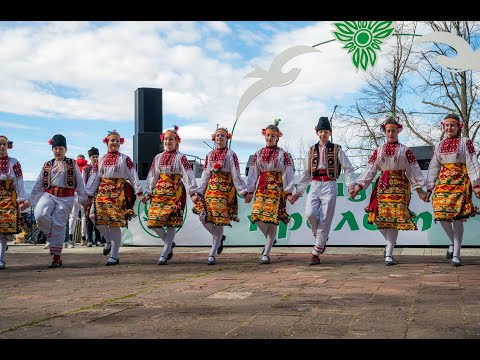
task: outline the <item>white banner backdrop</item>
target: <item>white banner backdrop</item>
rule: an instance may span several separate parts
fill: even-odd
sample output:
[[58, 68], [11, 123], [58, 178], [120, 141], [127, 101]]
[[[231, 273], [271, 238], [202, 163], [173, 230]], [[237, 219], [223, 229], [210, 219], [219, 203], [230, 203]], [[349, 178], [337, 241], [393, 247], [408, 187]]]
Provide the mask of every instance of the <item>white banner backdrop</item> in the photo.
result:
[[[353, 246], [384, 245], [386, 241], [374, 225], [368, 224], [364, 208], [368, 205], [373, 184], [367, 190], [360, 193], [355, 200], [349, 199], [343, 175], [337, 180], [338, 196], [329, 238], [328, 245], [348, 245]], [[396, 245], [448, 245], [448, 239], [439, 223], [433, 222], [432, 202], [425, 203], [419, 199], [417, 193], [413, 191], [410, 209], [418, 216], [414, 219], [417, 224], [418, 230], [414, 231], [400, 231]], [[277, 238], [277, 246], [294, 245], [314, 245], [314, 238], [305, 214], [305, 202], [307, 197], [306, 193], [292, 206], [287, 200], [287, 211], [292, 218], [287, 225], [280, 223]], [[225, 226], [226, 245], [240, 246], [265, 245], [265, 238], [256, 225], [251, 223], [249, 219], [253, 203], [245, 204], [243, 197], [239, 196], [239, 223], [232, 222], [232, 227]], [[135, 205], [135, 211], [138, 216], [128, 223], [128, 229], [122, 228], [122, 245], [163, 246], [163, 241], [146, 225], [148, 206], [138, 201]], [[182, 228], [178, 229], [175, 241], [176, 245], [193, 246], [211, 246], [212, 238], [210, 234], [202, 225], [197, 216], [192, 211], [193, 204], [187, 195], [187, 204]], [[469, 245], [480, 246], [480, 215], [469, 219], [465, 225], [463, 245]], [[478, 206], [480, 202], [474, 197], [474, 204]], [[423, 171], [425, 177], [428, 171]], [[300, 177], [296, 175], [297, 183]]]

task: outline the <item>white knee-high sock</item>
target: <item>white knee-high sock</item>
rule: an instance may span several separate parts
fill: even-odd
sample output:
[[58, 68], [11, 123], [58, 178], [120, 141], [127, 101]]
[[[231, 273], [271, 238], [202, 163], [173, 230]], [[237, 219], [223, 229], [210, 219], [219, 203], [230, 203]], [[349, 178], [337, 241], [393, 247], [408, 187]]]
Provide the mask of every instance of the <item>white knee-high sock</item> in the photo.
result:
[[7, 240], [5, 239], [0, 239], [0, 262], [1, 260], [4, 264], [5, 262], [5, 255], [7, 244]]
[[213, 237], [214, 230], [215, 228], [215, 224], [211, 223], [206, 223], [205, 221], [205, 217], [203, 216], [199, 216], [199, 218], [202, 224], [210, 233]]
[[379, 229], [380, 232], [387, 242], [388, 238], [388, 229]]
[[269, 224], [267, 224], [262, 221], [258, 221], [256, 222], [259, 229], [260, 229], [266, 238], [268, 235]]
[[154, 232], [160, 237], [162, 241], [165, 241], [166, 237], [166, 232], [164, 228], [162, 227], [160, 228], [153, 228]]
[[[389, 229], [379, 229], [380, 232], [384, 238], [385, 238], [386, 242], [385, 256], [392, 256], [393, 248], [390, 244], [389, 246]], [[390, 254], [389, 252], [390, 250]]]
[[211, 257], [215, 256], [217, 250], [220, 245], [222, 236], [223, 234], [223, 226], [219, 225], [216, 225], [213, 231], [212, 247], [209, 256]]
[[386, 241], [387, 239], [388, 229], [379, 229], [380, 232], [385, 239]]
[[395, 246], [398, 235], [398, 230], [396, 229], [387, 229], [387, 236], [386, 253], [385, 257], [391, 257], [393, 254], [393, 250]]
[[111, 247], [111, 243], [112, 239], [108, 225], [99, 225], [97, 226], [96, 226], [99, 231], [103, 236], [105, 239], [105, 249], [109, 249]]
[[171, 251], [173, 242], [176, 234], [176, 228], [174, 227], [168, 227], [166, 233], [165, 240], [165, 244], [163, 248], [163, 250], [161, 254], [162, 257], [166, 258]]
[[269, 256], [271, 249], [276, 238], [277, 233], [278, 225], [272, 224], [268, 224], [269, 226], [266, 242], [265, 249], [262, 255], [265, 256]]
[[121, 243], [121, 228], [119, 227], [112, 227], [111, 229], [110, 227], [111, 240], [112, 252], [111, 257], [118, 259], [119, 255], [119, 251]]
[[440, 221], [440, 223], [442, 227], [447, 235], [449, 239], [449, 247], [448, 251], [451, 252], [453, 252], [454, 244], [454, 230], [452, 226], [453, 224], [450, 222], [444, 221]]
[[464, 228], [464, 222], [459, 220], [453, 222], [454, 239], [454, 243], [453, 256], [455, 257], [459, 257], [460, 255], [461, 246], [463, 238]]

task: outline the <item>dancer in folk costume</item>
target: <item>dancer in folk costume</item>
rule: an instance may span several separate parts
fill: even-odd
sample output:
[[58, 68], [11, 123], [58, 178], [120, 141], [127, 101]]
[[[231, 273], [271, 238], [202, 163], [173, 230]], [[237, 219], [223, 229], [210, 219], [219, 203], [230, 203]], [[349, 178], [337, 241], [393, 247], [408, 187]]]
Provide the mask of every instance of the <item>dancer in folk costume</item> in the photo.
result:
[[351, 195], [352, 199], [363, 189], [367, 188], [380, 170], [381, 174], [377, 180], [371, 195], [370, 202], [365, 210], [368, 214], [368, 224], [376, 224], [379, 230], [386, 240], [385, 259], [385, 265], [394, 265], [393, 251], [398, 235], [398, 230], [417, 230], [416, 223], [412, 220], [416, 215], [409, 210], [409, 205], [411, 197], [411, 187], [416, 191], [421, 199], [425, 200], [425, 194], [422, 188], [425, 184], [425, 179], [413, 153], [410, 148], [398, 142], [398, 135], [403, 126], [390, 113], [381, 126], [386, 136], [387, 142], [375, 150], [371, 156], [364, 172], [357, 178], [355, 190]]
[[179, 145], [181, 140], [178, 134], [178, 127], [174, 125], [174, 129], [169, 129], [160, 135], [160, 139], [163, 143], [165, 151], [156, 155], [153, 161], [146, 180], [146, 188], [143, 202], [145, 203], [150, 199], [150, 204], [148, 212], [148, 217], [147, 226], [153, 229], [157, 234], [165, 243], [163, 250], [157, 263], [159, 265], [167, 265], [167, 261], [171, 259], [173, 255], [174, 240], [177, 228], [182, 227], [186, 201], [187, 187], [190, 197], [194, 197], [197, 191], [197, 185], [193, 171], [185, 155], [179, 152]]
[[[77, 197], [75, 197], [75, 201], [69, 219], [69, 242], [65, 244], [67, 248], [69, 243], [70, 245], [71, 247], [75, 247], [75, 241], [73, 237], [77, 229], [77, 220], [79, 216], [79, 212], [80, 210], [81, 228], [81, 240], [80, 245], [84, 246], [87, 244], [86, 237], [86, 216], [84, 207], [79, 204]], [[83, 172], [84, 168], [89, 164], [85, 159], [84, 155], [80, 154], [77, 157], [76, 162], [81, 174], [83, 180]]]
[[[85, 209], [86, 219], [86, 231], [87, 247], [93, 247], [93, 233], [95, 233], [95, 242], [96, 246], [100, 246], [104, 244], [105, 240], [88, 215], [90, 212], [90, 205]], [[88, 151], [88, 155], [90, 160], [90, 164], [85, 167], [82, 172], [82, 177], [85, 184], [87, 184], [91, 174], [93, 167], [97, 164], [99, 156], [99, 151], [96, 147], [91, 147]]]
[[90, 217], [93, 217], [95, 225], [106, 240], [103, 252], [104, 256], [112, 253], [106, 264], [107, 266], [119, 264], [119, 252], [121, 244], [121, 227], [128, 227], [128, 221], [132, 218], [136, 216], [133, 210], [136, 194], [141, 202], [143, 198], [143, 193], [135, 166], [129, 156], [119, 152], [120, 145], [124, 143], [124, 140], [116, 130], [111, 130], [108, 134], [102, 141], [107, 145], [108, 151], [105, 155], [101, 156], [91, 172], [86, 189], [88, 195], [93, 202], [93, 209], [90, 210]]
[[445, 257], [451, 261], [452, 266], [462, 266], [460, 253], [464, 230], [464, 223], [468, 218], [476, 215], [477, 211], [472, 202], [472, 186], [476, 197], [480, 198], [480, 171], [476, 151], [472, 142], [469, 138], [460, 136], [463, 123], [458, 115], [454, 113], [447, 115], [442, 123], [446, 136], [436, 147], [428, 169], [427, 182], [427, 198], [428, 202], [433, 191], [433, 199], [434, 221], [439, 221], [449, 239], [450, 244]]
[[20, 214], [19, 207], [23, 208], [22, 204], [26, 201], [27, 197], [24, 187], [22, 169], [18, 160], [8, 156], [8, 149], [13, 149], [13, 142], [8, 139], [5, 135], [0, 135], [0, 270], [5, 269], [5, 255], [8, 241], [13, 241], [13, 235], [21, 232], [20, 225]]
[[280, 119], [275, 119], [274, 124], [269, 125], [262, 130], [262, 135], [265, 136], [266, 146], [256, 151], [253, 157], [249, 171], [247, 183], [248, 193], [245, 197], [245, 202], [249, 203], [252, 199], [253, 194], [255, 194], [251, 218], [252, 223], [258, 222], [258, 226], [266, 238], [266, 244], [263, 250], [260, 262], [262, 264], [270, 264], [269, 252], [276, 241], [277, 231], [280, 220], [286, 224], [291, 220], [286, 210], [286, 202], [287, 198], [292, 204], [294, 201], [292, 195], [295, 185], [292, 161], [289, 154], [277, 145], [282, 134], [278, 126]]
[[329, 141], [332, 131], [328, 117], [320, 117], [317, 125], [315, 128], [316, 133], [319, 138], [319, 142], [309, 148], [308, 163], [298, 183], [297, 191], [293, 196], [294, 202], [302, 195], [309, 184], [311, 185], [306, 202], [306, 215], [309, 221], [315, 240], [315, 244], [310, 261], [310, 265], [320, 264], [320, 256], [325, 250], [335, 209], [337, 194], [337, 184], [336, 180], [339, 176], [343, 167], [345, 175], [345, 180], [349, 193], [353, 195], [354, 187], [354, 168], [340, 146]]
[[197, 196], [191, 197], [196, 204], [193, 210], [194, 213], [199, 215], [200, 220], [204, 226], [213, 235], [212, 245], [208, 260], [208, 265], [212, 265], [216, 263], [215, 254], [221, 254], [225, 238], [224, 234], [224, 226], [231, 226], [231, 221], [239, 222], [237, 192], [243, 196], [247, 194], [247, 188], [245, 183], [241, 177], [238, 159], [236, 153], [232, 150], [227, 148], [227, 141], [233, 137], [226, 127], [218, 127], [211, 138], [216, 144], [216, 149], [210, 152], [206, 155], [205, 162], [200, 185], [198, 191], [202, 198], [197, 202]]
[[78, 167], [74, 159], [66, 157], [67, 147], [66, 138], [60, 134], [55, 134], [49, 142], [52, 147], [54, 158], [45, 163], [35, 183], [28, 200], [24, 205], [25, 206], [37, 204], [34, 213], [38, 227], [45, 235], [49, 244], [50, 254], [53, 255], [53, 260], [47, 267], [54, 268], [62, 266], [61, 254], [66, 233], [67, 222], [75, 201], [75, 191], [77, 194], [79, 203], [83, 206], [87, 204], [88, 201], [83, 181]]

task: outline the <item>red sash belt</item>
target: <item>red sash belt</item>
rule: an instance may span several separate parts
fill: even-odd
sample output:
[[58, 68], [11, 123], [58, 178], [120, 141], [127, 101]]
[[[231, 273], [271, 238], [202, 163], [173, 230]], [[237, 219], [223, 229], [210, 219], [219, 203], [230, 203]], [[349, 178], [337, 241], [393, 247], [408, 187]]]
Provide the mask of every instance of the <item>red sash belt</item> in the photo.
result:
[[312, 176], [312, 181], [336, 181], [336, 179], [332, 179], [325, 175], [322, 176], [318, 175], [313, 177]]
[[61, 187], [55, 186], [51, 186], [50, 188], [46, 189], [43, 191], [51, 194], [57, 197], [65, 197], [74, 196], [75, 192], [75, 189]]

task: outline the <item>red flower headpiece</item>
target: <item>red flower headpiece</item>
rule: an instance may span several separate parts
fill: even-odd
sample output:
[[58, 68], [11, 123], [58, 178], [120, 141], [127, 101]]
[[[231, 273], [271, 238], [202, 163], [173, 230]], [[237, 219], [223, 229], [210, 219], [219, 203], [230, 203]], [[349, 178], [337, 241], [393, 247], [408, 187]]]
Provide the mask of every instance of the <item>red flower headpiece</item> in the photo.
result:
[[459, 114], [455, 112], [455, 113], [448, 114], [444, 119], [444, 120], [440, 122], [441, 127], [443, 128], [444, 125], [446, 120], [453, 120], [457, 122], [459, 127], [459, 130], [463, 128], [463, 123], [460, 119], [460, 118]]
[[[463, 122], [458, 122], [457, 120], [459, 128], [460, 129], [464, 128], [463, 127]], [[443, 125], [445, 124], [445, 121], [441, 121], [440, 124], [443, 129]], [[454, 118], [453, 120], [455, 120]]]
[[124, 138], [120, 137], [120, 135], [115, 129], [111, 131], [108, 131], [108, 135], [102, 140], [104, 142], [102, 143], [108, 144], [108, 138], [113, 135], [119, 136], [120, 138], [120, 144], [123, 144], [124, 142]]
[[232, 134], [230, 133], [229, 132], [227, 128], [223, 127], [218, 127], [218, 124], [215, 133], [211, 134], [211, 137], [212, 141], [215, 141], [216, 135], [217, 132], [220, 131], [224, 132], [226, 135], [228, 140], [232, 139]]
[[274, 119], [274, 123], [269, 125], [265, 128], [264, 129], [263, 127], [261, 132], [263, 136], [266, 136], [267, 132], [270, 133], [276, 134], [279, 138], [283, 135], [279, 128], [278, 129], [279, 124], [282, 120], [278, 118], [276, 119]]
[[283, 134], [280, 132], [276, 131], [272, 129], [270, 129], [262, 128], [262, 131], [261, 132], [263, 136], [265, 136], [267, 132], [267, 130], [270, 132], [277, 134], [277, 135], [279, 138], [282, 137]]
[[[394, 116], [392, 112], [389, 112], [386, 117], [385, 121], [381, 124], [381, 127], [384, 133], [386, 130], [386, 126], [389, 125], [396, 125], [399, 133], [400, 132], [401, 132], [403, 128], [403, 125], [399, 123], [399, 118], [398, 116]], [[397, 123], [391, 123], [393, 122], [388, 123], [387, 124], [388, 120], [392, 120], [396, 122]]]
[[168, 129], [160, 135], [160, 139], [163, 143], [164, 139], [164, 138], [167, 133], [171, 133], [171, 134], [175, 135], [177, 143], [177, 144], [181, 142], [181, 138], [179, 136], [177, 132], [179, 128], [177, 125], [174, 125], [173, 130], [172, 129]]
[[8, 138], [4, 135], [0, 135], [0, 137], [5, 138], [7, 141], [7, 149], [12, 149], [13, 147], [13, 141], [8, 140]]
[[[381, 124], [381, 127], [384, 132], [386, 131], [386, 125], [396, 125], [394, 124], [383, 124], [385, 123]], [[403, 129], [403, 125], [401, 124], [396, 124], [398, 129], [398, 133], [399, 132]]]
[[53, 145], [53, 141], [51, 138], [49, 141], [49, 145]]

